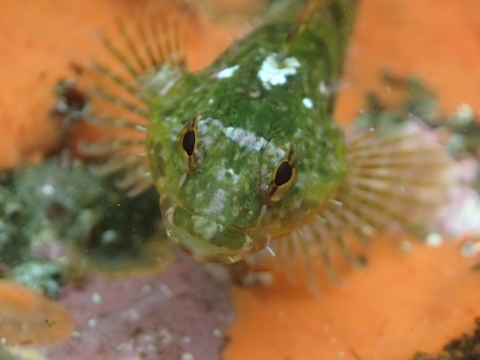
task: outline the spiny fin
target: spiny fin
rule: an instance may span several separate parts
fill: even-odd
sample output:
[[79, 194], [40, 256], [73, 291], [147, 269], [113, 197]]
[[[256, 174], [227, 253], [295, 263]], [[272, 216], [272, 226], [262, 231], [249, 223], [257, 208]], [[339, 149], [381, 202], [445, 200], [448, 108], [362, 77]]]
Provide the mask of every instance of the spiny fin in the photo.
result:
[[382, 138], [374, 133], [368, 133], [346, 144], [349, 173], [330, 204], [315, 220], [289, 235], [274, 242], [277, 257], [287, 272], [295, 278], [295, 262], [302, 260], [308, 285], [313, 292], [319, 291], [315, 279], [317, 272], [312, 265], [322, 262], [328, 274], [334, 281], [338, 281], [331, 258], [332, 245], [337, 247], [350, 264], [360, 266], [366, 262], [363, 255], [353, 255], [350, 250], [355, 247], [350, 241], [356, 239], [367, 245], [374, 236], [389, 229], [393, 225], [399, 225], [406, 231], [418, 237], [424, 237], [428, 232], [438, 208], [445, 203], [448, 191], [453, 185], [453, 163], [446, 153], [444, 148], [421, 133], [401, 135], [389, 138]]
[[188, 14], [181, 8], [173, 3], [164, 1], [160, 5], [150, 6], [135, 16], [133, 23], [128, 26], [126, 22], [119, 19], [116, 20], [119, 42], [102, 35], [101, 40], [112, 61], [108, 66], [96, 61], [92, 62], [94, 89], [90, 96], [87, 120], [97, 125], [119, 128], [113, 140], [107, 140], [99, 144], [87, 145], [83, 144], [79, 150], [85, 155], [101, 157], [112, 156], [111, 160], [95, 168], [95, 172], [105, 175], [121, 171], [126, 173], [126, 177], [119, 182], [120, 188], [131, 189], [129, 195], [133, 196], [147, 189], [151, 183], [145, 148], [150, 104], [153, 98], [163, 95], [178, 79], [184, 70], [186, 59], [186, 42]]

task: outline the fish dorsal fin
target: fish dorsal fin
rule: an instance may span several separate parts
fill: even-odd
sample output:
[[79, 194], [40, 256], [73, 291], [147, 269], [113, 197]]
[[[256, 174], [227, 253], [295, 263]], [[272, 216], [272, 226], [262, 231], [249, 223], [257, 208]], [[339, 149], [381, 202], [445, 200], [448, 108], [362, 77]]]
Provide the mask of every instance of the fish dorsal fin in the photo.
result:
[[94, 172], [100, 175], [107, 175], [118, 172], [125, 172], [125, 177], [117, 183], [119, 188], [129, 190], [129, 195], [134, 196], [148, 189], [152, 183], [145, 151], [150, 102], [156, 97], [163, 96], [180, 77], [185, 70], [186, 56], [187, 23], [191, 17], [187, 10], [171, 2], [163, 1], [156, 5], [148, 6], [140, 13], [136, 15], [130, 24], [117, 17], [117, 40], [102, 35], [100, 38], [112, 61], [105, 65], [97, 61], [92, 61], [92, 79], [94, 83], [90, 98], [87, 115], [87, 120], [97, 125], [120, 128], [115, 134], [114, 139], [91, 145], [82, 145], [80, 150], [84, 155], [109, 158], [107, 162], [94, 168]]
[[300, 260], [303, 264], [308, 284], [313, 293], [318, 291], [315, 278], [317, 274], [312, 265], [321, 261], [328, 274], [334, 281], [338, 281], [331, 258], [332, 246], [336, 246], [351, 265], [361, 265], [365, 261], [363, 255], [353, 255], [350, 249], [355, 246], [350, 240], [357, 239], [367, 246], [374, 236], [386, 230], [394, 224], [399, 225], [406, 231], [418, 237], [424, 237], [430, 229], [437, 209], [446, 202], [448, 191], [453, 185], [453, 163], [446, 153], [444, 148], [422, 133], [406, 134], [384, 139], [375, 133], [368, 133], [346, 143], [349, 172], [343, 183], [327, 208], [312, 221], [291, 234], [274, 242], [276, 255], [289, 275], [294, 276], [295, 261]]

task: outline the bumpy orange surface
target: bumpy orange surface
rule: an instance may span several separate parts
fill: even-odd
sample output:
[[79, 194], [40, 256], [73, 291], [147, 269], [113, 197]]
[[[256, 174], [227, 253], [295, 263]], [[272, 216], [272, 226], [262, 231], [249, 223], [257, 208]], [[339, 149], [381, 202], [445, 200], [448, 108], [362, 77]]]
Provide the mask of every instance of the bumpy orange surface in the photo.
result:
[[448, 244], [436, 249], [416, 244], [409, 253], [403, 253], [391, 242], [383, 239], [375, 244], [369, 253], [370, 261], [367, 269], [346, 271], [341, 274], [342, 284], [336, 287], [326, 279], [321, 286], [322, 293], [316, 297], [300, 287], [294, 288], [280, 273], [273, 288], [257, 289], [233, 289], [234, 306], [237, 317], [228, 334], [231, 340], [224, 353], [224, 360], [263, 359], [318, 359], [322, 360], [345, 359], [358, 360], [353, 353], [363, 360], [408, 360], [416, 350], [436, 352], [448, 341], [465, 332], [473, 331], [475, 317], [480, 316], [478, 305], [480, 301], [480, 272], [471, 270], [474, 261], [462, 259], [455, 244]]
[[[343, 285], [338, 288], [325, 281], [322, 295], [316, 298], [304, 290], [290, 286], [279, 277], [275, 287], [267, 289], [232, 289], [237, 316], [229, 334], [230, 340], [224, 354], [225, 360], [246, 359], [355, 359], [354, 352], [364, 360], [404, 359], [416, 350], [434, 351], [462, 331], [473, 330], [473, 318], [480, 315], [480, 273], [470, 271], [474, 261], [461, 258], [455, 245], [445, 245], [437, 250], [417, 245], [408, 253], [404, 253], [386, 240], [379, 239], [370, 252], [370, 264], [366, 270], [354, 270], [343, 273]], [[0, 4], [0, 132], [0, 168], [12, 167], [21, 162], [37, 160], [47, 150], [54, 147], [58, 136], [55, 123], [48, 118], [48, 111], [53, 104], [51, 89], [58, 78], [72, 76], [67, 67], [70, 62], [84, 64], [103, 53], [96, 36], [98, 30], [113, 31], [112, 14], [127, 16], [144, 3], [136, 1], [92, 0], [73, 1], [65, 0], [26, 1], [2, 0]], [[468, 103], [480, 114], [480, 2], [476, 0], [363, 0], [346, 70], [346, 87], [341, 94], [337, 114], [339, 119], [346, 122], [361, 108], [364, 91], [373, 88], [386, 98], [395, 99], [378, 80], [379, 71], [387, 69], [399, 75], [416, 74], [435, 90], [445, 111], [452, 113], [460, 103]], [[193, 26], [189, 63], [191, 68], [199, 68], [215, 57], [237, 34], [236, 29], [225, 24], [216, 27], [206, 24], [203, 20]]]

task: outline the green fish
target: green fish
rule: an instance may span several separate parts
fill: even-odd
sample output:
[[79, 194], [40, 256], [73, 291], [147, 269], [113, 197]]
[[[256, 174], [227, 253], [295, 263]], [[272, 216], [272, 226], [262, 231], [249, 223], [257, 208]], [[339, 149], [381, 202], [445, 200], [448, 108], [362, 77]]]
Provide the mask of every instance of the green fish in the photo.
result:
[[185, 65], [185, 33], [181, 17], [151, 14], [129, 31], [123, 23], [118, 24], [124, 48], [105, 38], [103, 43], [120, 65], [118, 72], [96, 63], [99, 84], [90, 104], [91, 121], [138, 130], [139, 136], [90, 147], [90, 152], [97, 154], [115, 150], [110, 160], [98, 169], [101, 174], [127, 169], [127, 176], [119, 183], [134, 195], [154, 184], [160, 195], [160, 207], [167, 234], [176, 245], [197, 260], [227, 264], [235, 263], [267, 249], [291, 269], [295, 258], [302, 258], [312, 284], [314, 263], [323, 262], [331, 276], [330, 243], [336, 243], [352, 264], [359, 260], [349, 252], [349, 233], [368, 244], [373, 235], [395, 223], [419, 234], [427, 230], [435, 211], [451, 183], [451, 163], [441, 147], [419, 135], [402, 134], [385, 139], [373, 131], [348, 141], [333, 116], [337, 88], [358, 4], [357, 0], [292, 1], [262, 26], [244, 38], [235, 42], [213, 63], [201, 71], [189, 72]]

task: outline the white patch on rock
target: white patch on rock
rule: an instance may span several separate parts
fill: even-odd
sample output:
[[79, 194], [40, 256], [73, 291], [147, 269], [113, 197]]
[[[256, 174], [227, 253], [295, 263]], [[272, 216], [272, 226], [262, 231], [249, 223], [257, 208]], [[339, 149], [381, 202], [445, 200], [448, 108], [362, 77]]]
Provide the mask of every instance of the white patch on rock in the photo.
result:
[[443, 242], [443, 238], [440, 234], [435, 232], [432, 232], [428, 234], [425, 239], [426, 244], [432, 247], [437, 247], [441, 246]]
[[238, 65], [233, 66], [228, 68], [226, 68], [217, 73], [217, 79], [222, 79], [229, 78], [238, 70], [240, 66]]
[[480, 233], [480, 209], [480, 196], [476, 191], [468, 186], [456, 186], [450, 190], [449, 198], [446, 205], [439, 210], [436, 215], [436, 222], [435, 231], [439, 232], [448, 236], [456, 237], [457, 238], [463, 235], [469, 235], [478, 236]]
[[295, 75], [297, 72], [296, 68], [300, 68], [301, 64], [295, 57], [290, 57], [283, 60], [283, 61], [279, 59], [279, 54], [273, 53], [266, 58], [263, 62], [257, 76], [261, 80], [263, 84], [266, 89], [271, 89], [270, 85], [276, 86], [285, 84], [287, 80], [287, 76]]
[[470, 105], [466, 104], [460, 104], [457, 108], [456, 115], [456, 119], [459, 124], [465, 126], [469, 124], [473, 121], [474, 117], [474, 112]]

